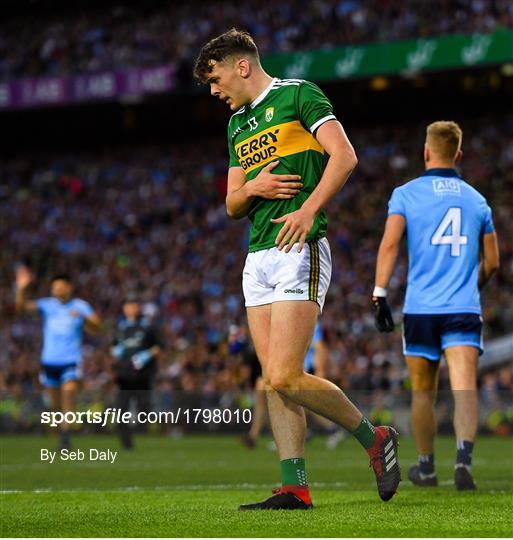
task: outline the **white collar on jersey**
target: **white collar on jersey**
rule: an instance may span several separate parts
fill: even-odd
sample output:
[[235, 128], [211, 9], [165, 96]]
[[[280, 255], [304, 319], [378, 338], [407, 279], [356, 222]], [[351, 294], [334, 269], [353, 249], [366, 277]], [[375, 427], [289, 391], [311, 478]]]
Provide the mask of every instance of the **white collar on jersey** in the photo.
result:
[[259, 96], [250, 104], [250, 108], [252, 108], [252, 109], [260, 103], [267, 95], [270, 91], [272, 87], [277, 81], [278, 79], [275, 77]]

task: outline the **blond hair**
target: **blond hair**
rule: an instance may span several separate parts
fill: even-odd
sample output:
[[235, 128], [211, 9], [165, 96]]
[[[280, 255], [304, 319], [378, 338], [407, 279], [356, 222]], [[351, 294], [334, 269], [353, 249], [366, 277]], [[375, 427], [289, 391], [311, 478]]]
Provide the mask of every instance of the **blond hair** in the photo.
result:
[[456, 122], [452, 121], [437, 121], [428, 125], [426, 133], [426, 143], [429, 149], [439, 158], [444, 161], [453, 161], [461, 147], [462, 141], [462, 130]]

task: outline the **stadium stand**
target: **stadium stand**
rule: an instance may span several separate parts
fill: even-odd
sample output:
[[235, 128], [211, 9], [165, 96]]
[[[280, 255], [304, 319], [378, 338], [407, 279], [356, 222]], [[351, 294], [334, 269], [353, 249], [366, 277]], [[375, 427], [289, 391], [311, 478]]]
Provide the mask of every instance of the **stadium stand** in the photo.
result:
[[[162, 329], [166, 345], [159, 371], [156, 400], [164, 409], [181, 390], [200, 396], [207, 404], [245, 400], [251, 389], [251, 373], [241, 354], [230, 354], [227, 344], [228, 327], [245, 323], [240, 277], [246, 250], [244, 228], [226, 218], [224, 202], [226, 186], [226, 148], [223, 136], [193, 142], [121, 145], [118, 140], [109, 148], [88, 144], [88, 150], [18, 151], [0, 158], [0, 313], [0, 427], [23, 429], [34, 423], [42, 394], [37, 379], [41, 342], [40, 325], [36, 318], [14, 316], [13, 277], [16, 264], [28, 261], [39, 278], [30, 292], [35, 297], [46, 296], [50, 275], [64, 271], [72, 273], [78, 295], [88, 300], [103, 316], [106, 332], [86, 342], [85, 387], [88, 403], [105, 403], [113, 393], [108, 348], [123, 296], [129, 290], [140, 289], [146, 314], [156, 319]], [[263, 55], [381, 41], [484, 32], [513, 27], [513, 4], [507, 0], [437, 1], [317, 0], [298, 11], [296, 1], [247, 0], [242, 11], [231, 0], [178, 2], [155, 0], [144, 3], [107, 1], [98, 6], [79, 2], [73, 11], [63, 3], [55, 10], [34, 5], [40, 15], [30, 18], [11, 5], [0, 25], [0, 82], [30, 77], [51, 76], [174, 64], [190, 75], [193, 56], [208, 38], [236, 25], [254, 34]], [[333, 249], [334, 271], [323, 318], [331, 359], [331, 379], [350, 392], [367, 392], [369, 406], [382, 399], [381, 389], [396, 397], [407, 383], [399, 331], [386, 337], [375, 332], [369, 299], [378, 244], [386, 214], [386, 202], [393, 188], [422, 170], [423, 125], [402, 119], [398, 123], [349, 129], [359, 158], [359, 167], [330, 208], [329, 239]], [[488, 198], [501, 242], [502, 268], [484, 293], [485, 339], [501, 338], [484, 364], [493, 368], [509, 342], [505, 336], [513, 327], [513, 227], [510, 216], [513, 205], [513, 115], [481, 114], [461, 122], [464, 132], [463, 174]], [[492, 403], [513, 387], [511, 367], [484, 372], [480, 378], [484, 402]], [[391, 304], [398, 308], [402, 301], [407, 263], [403, 253], [391, 286]]]
[[255, 36], [263, 54], [306, 49], [318, 49], [365, 42], [428, 37], [458, 33], [492, 32], [498, 28], [513, 27], [513, 6], [509, 0], [474, 0], [467, 2], [456, 0], [438, 0], [430, 2], [403, 0], [395, 1], [319, 0], [305, 4], [304, 9], [298, 10], [295, 0], [284, 0], [278, 3], [267, 0], [248, 0], [242, 13], [232, 1], [209, 2], [196, 0], [185, 3], [155, 1], [137, 5], [113, 3], [96, 10], [91, 6], [82, 10], [78, 7], [71, 12], [61, 9], [55, 15], [51, 9], [28, 21], [26, 17], [13, 15], [4, 19], [0, 28], [0, 81], [42, 75], [57, 75], [156, 65], [183, 61], [188, 65], [200, 46], [208, 39], [233, 25], [247, 29]]
[[[86, 346], [85, 387], [90, 397], [105, 402], [110, 392], [108, 345], [125, 291], [136, 288], [142, 292], [145, 312], [160, 323], [166, 343], [158, 377], [158, 401], [164, 408], [180, 390], [196, 393], [211, 402], [240, 402], [250, 390], [250, 373], [240, 354], [230, 355], [226, 346], [229, 324], [245, 324], [240, 278], [246, 248], [243, 227], [227, 219], [225, 211], [226, 161], [224, 142], [218, 138], [197, 143], [116, 148], [78, 153], [11, 157], [0, 164], [0, 210], [5, 226], [1, 227], [0, 307], [6, 318], [0, 329], [0, 340], [6, 345], [0, 349], [0, 392], [6, 402], [32, 410], [41, 393], [37, 381], [41, 332], [36, 318], [14, 316], [12, 290], [14, 265], [28, 259], [39, 279], [31, 295], [46, 296], [49, 276], [58, 271], [72, 271], [77, 293], [97, 308], [106, 322], [106, 332]], [[361, 161], [349, 183], [331, 205], [329, 235], [334, 259], [332, 283], [322, 318], [331, 354], [331, 379], [350, 391], [387, 390], [391, 397], [400, 393], [406, 379], [399, 331], [386, 338], [375, 331], [368, 296], [371, 288], [377, 247], [386, 214], [386, 200], [394, 187], [415, 175], [422, 167], [420, 152], [424, 129], [405, 124], [389, 128], [362, 128], [350, 133]], [[484, 293], [485, 338], [501, 336], [513, 328], [513, 228], [509, 213], [513, 203], [513, 116], [472, 118], [462, 125], [465, 136], [462, 172], [487, 198], [494, 211], [494, 220], [501, 239], [503, 267]], [[513, 389], [511, 368], [482, 375], [482, 389], [488, 401], [504, 388]], [[400, 307], [407, 265], [403, 256], [391, 286], [391, 303]]]

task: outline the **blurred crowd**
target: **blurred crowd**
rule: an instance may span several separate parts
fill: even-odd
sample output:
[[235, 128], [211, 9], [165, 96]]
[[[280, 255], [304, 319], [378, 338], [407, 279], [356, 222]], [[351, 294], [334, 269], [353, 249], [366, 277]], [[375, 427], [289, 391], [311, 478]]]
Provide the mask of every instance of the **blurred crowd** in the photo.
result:
[[206, 41], [233, 26], [251, 31], [263, 54], [334, 47], [365, 42], [428, 37], [456, 33], [492, 32], [498, 28], [513, 27], [513, 3], [509, 0], [317, 0], [312, 1], [294, 0], [245, 0], [241, 3], [225, 0], [211, 2], [196, 0], [184, 3], [154, 0], [134, 5], [108, 2], [97, 10], [90, 6], [82, 11], [78, 8], [67, 14], [47, 14], [27, 19], [26, 15], [5, 17], [0, 27], [0, 80], [44, 75], [49, 76], [156, 65], [175, 62], [189, 73], [193, 59]]
[[[38, 298], [49, 294], [49, 277], [63, 271], [71, 273], [78, 296], [90, 302], [104, 320], [102, 334], [85, 340], [84, 388], [90, 400], [104, 403], [112, 393], [111, 357], [108, 352], [114, 328], [121, 315], [121, 303], [127, 291], [138, 290], [143, 300], [143, 312], [158, 324], [165, 343], [156, 383], [158, 408], [172, 406], [174, 396], [197, 395], [206, 403], [241, 404], [251, 398], [253, 356], [249, 349], [240, 277], [245, 258], [248, 222], [228, 220], [224, 204], [227, 174], [225, 141], [219, 138], [202, 142], [116, 148], [66, 155], [20, 155], [0, 162], [0, 245], [0, 313], [0, 395], [5, 398], [0, 408], [20, 407], [24, 399], [40, 400], [41, 393], [37, 380], [42, 325], [37, 317], [15, 315], [13, 301], [15, 265], [27, 262], [37, 277], [28, 297]], [[356, 172], [329, 207], [329, 238], [333, 254], [333, 277], [321, 321], [330, 353], [329, 378], [350, 392], [361, 392], [359, 403], [380, 391], [387, 406], [408, 387], [399, 328], [393, 334], [381, 335], [374, 328], [370, 297], [373, 286], [375, 259], [386, 216], [388, 198], [395, 187], [423, 171], [422, 152], [424, 126], [404, 125], [390, 128], [347, 128], [360, 160]], [[511, 332], [513, 323], [513, 116], [483, 117], [463, 122], [464, 144], [463, 175], [486, 196], [493, 210], [501, 248], [501, 269], [483, 293], [485, 340]], [[513, 390], [512, 366], [482, 379], [482, 393], [490, 403]], [[390, 286], [390, 301], [399, 324], [407, 264], [404, 249]]]

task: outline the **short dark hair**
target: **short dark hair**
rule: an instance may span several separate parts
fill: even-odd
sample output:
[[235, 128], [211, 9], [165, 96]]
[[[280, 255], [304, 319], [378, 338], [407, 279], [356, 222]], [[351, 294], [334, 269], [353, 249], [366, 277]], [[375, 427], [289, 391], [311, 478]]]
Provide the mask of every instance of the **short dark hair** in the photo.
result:
[[139, 294], [135, 291], [129, 291], [126, 295], [123, 301], [123, 304], [140, 304], [141, 300]]
[[61, 273], [59, 274], [55, 274], [51, 279], [51, 283], [53, 283], [56, 281], [60, 280], [65, 281], [70, 284], [72, 283], [72, 280], [70, 275], [66, 273]]
[[258, 49], [252, 37], [248, 32], [234, 28], [213, 39], [203, 46], [195, 63], [193, 74], [196, 79], [203, 83], [206, 83], [208, 76], [212, 71], [213, 67], [212, 61], [221, 62], [231, 57], [242, 55], [250, 55], [259, 59]]

